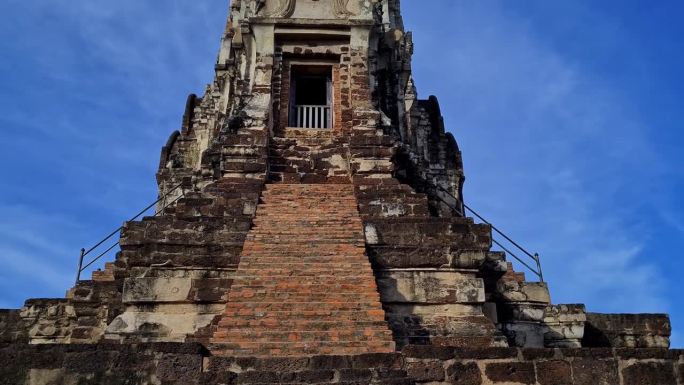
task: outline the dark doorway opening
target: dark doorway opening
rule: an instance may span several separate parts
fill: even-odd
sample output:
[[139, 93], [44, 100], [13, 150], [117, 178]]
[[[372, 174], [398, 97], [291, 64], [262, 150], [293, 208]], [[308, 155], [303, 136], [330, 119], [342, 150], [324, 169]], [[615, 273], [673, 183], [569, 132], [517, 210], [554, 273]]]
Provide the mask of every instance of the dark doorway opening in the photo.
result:
[[332, 68], [329, 66], [298, 66], [292, 66], [290, 88], [290, 110], [289, 125], [292, 127], [318, 129], [327, 129], [332, 127]]

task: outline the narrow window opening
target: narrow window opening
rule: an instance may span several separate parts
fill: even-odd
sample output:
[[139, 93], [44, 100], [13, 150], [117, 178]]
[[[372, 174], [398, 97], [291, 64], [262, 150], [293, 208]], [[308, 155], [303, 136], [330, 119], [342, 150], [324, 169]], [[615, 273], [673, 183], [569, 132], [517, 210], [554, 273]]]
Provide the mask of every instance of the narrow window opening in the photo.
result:
[[330, 66], [293, 66], [291, 73], [290, 111], [289, 124], [291, 127], [315, 129], [327, 129], [332, 127], [332, 78], [331, 74], [332, 70]]

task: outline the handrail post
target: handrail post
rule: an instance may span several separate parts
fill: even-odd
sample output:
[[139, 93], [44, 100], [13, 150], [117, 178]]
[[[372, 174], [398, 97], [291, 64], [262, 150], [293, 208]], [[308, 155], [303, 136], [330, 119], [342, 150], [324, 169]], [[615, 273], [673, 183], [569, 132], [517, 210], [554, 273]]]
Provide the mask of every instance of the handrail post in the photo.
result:
[[540, 260], [539, 254], [537, 253], [534, 254], [538, 270], [538, 273], [540, 280], [541, 283], [544, 283], [544, 279], [541, 265]]
[[77, 285], [80, 280], [80, 276], [81, 276], [83, 262], [86, 250], [83, 247], [80, 252], [80, 256], [79, 261], [77, 274], [76, 279], [76, 283]]

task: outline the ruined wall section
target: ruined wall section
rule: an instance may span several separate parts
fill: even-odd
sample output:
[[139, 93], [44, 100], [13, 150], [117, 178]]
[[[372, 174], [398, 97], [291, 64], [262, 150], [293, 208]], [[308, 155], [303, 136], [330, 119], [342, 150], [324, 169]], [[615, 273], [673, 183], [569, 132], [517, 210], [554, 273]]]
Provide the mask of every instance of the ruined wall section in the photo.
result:
[[383, 114], [383, 131], [397, 141], [397, 153], [395, 159], [397, 177], [417, 190], [428, 195], [432, 215], [443, 216], [464, 216], [462, 204], [463, 200], [462, 194], [464, 177], [461, 153], [452, 134], [446, 132], [438, 101], [433, 95], [427, 100], [418, 99], [411, 68], [413, 49], [412, 34], [404, 31], [398, 1], [392, 0], [376, 5], [376, 25], [372, 42], [371, 67], [371, 81], [376, 106]]

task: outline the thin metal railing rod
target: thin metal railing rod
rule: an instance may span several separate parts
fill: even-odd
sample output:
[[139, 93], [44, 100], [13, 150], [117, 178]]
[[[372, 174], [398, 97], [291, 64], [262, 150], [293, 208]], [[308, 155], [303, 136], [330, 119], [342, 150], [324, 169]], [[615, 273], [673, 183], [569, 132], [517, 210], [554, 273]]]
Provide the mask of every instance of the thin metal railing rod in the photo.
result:
[[[116, 247], [121, 242], [117, 242], [110, 247], [91, 261], [86, 265], [79, 269], [82, 273], [85, 270], [98, 260], [104, 256]], [[178, 201], [179, 200], [185, 195], [183, 194], [164, 206], [160, 211], [155, 213], [155, 216], [160, 214], [161, 213], [167, 208]]]
[[178, 201], [185, 196], [185, 195], [184, 191], [181, 195], [163, 207], [159, 211], [155, 212], [155, 216], [157, 216], [162, 213], [169, 207]]
[[541, 282], [544, 282], [544, 280], [542, 268], [539, 256], [536, 252], [535, 254], [535, 258], [537, 265], [539, 276]]
[[78, 283], [80, 281], [80, 277], [83, 270], [82, 268], [84, 259], [85, 253], [86, 250], [83, 247], [80, 252], [79, 265], [76, 278], [76, 283]]
[[[493, 242], [531, 271], [535, 273], [539, 278], [541, 282], [544, 282], [543, 274], [540, 259], [538, 254], [533, 255], [488, 221], [478, 213], [463, 202], [461, 202], [464, 209], [469, 211], [482, 221], [490, 226], [493, 230], [504, 238], [517, 248], [524, 253], [536, 263], [537, 269], [532, 268], [514, 253], [497, 241], [492, 239]], [[433, 185], [458, 202], [460, 200], [443, 187], [437, 184]], [[437, 195], [437, 198], [441, 200], [448, 205], [450, 204]], [[460, 213], [465, 216], [463, 208]], [[423, 181], [427, 183], [427, 181], [423, 179]]]
[[[169, 191], [153, 203], [151, 204], [141, 211], [135, 216], [129, 220], [129, 222], [137, 219], [146, 212], [164, 199], [170, 194], [175, 191], [183, 185], [181, 183]], [[115, 230], [102, 240], [94, 246], [92, 247], [83, 254], [86, 256], [92, 252], [112, 237], [118, 233], [123, 229], [123, 225]]]
[[92, 260], [81, 269], [81, 273], [82, 272], [92, 265], [112, 250], [117, 246], [118, 246], [120, 242], [118, 241], [110, 247]]
[[89, 249], [85, 252], [84, 252], [83, 256], [86, 256], [92, 252], [107, 241], [108, 240], [118, 233], [123, 229], [123, 225], [115, 230], [110, 234], [103, 239], [94, 246]]
[[[120, 243], [118, 241], [88, 263], [83, 267], [84, 258], [95, 250], [122, 230], [125, 226], [121, 226], [88, 250], [82, 249], [81, 250], [79, 258], [79, 263], [77, 272], [76, 283], [79, 281], [82, 273], [84, 271], [116, 247]], [[160, 202], [168, 197], [172, 193], [179, 189], [184, 183], [180, 183], [154, 202], [146, 207], [127, 222], [135, 221], [144, 214]], [[160, 210], [155, 212], [155, 216], [158, 215], [171, 205], [175, 203], [186, 195], [184, 189], [182, 194], [171, 202], [167, 204]]]
[[535, 260], [535, 257], [529, 252], [513, 240], [484, 218], [468, 206], [464, 204], [465, 208], [476, 216], [485, 223], [487, 224], [500, 235], [532, 259]]
[[541, 282], [543, 282], [543, 277], [541, 273], [533, 268], [520, 258], [514, 253], [504, 246], [499, 242], [495, 240], [491, 240], [509, 255], [515, 259], [524, 266], [540, 278]]

